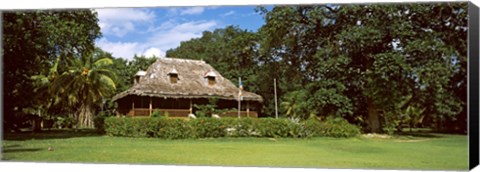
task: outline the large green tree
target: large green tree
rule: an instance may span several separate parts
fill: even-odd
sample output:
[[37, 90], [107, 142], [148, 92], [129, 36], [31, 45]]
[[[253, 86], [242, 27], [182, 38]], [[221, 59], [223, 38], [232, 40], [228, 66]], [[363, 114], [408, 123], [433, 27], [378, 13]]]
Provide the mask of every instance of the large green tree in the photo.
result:
[[311, 95], [304, 100], [307, 104], [308, 111], [322, 115], [335, 114], [363, 122], [369, 132], [381, 132], [386, 114], [401, 115], [389, 112], [397, 111], [398, 103], [403, 101], [407, 95], [413, 97], [401, 109], [419, 105], [426, 108], [425, 112], [434, 123], [438, 124], [459, 114], [465, 101], [463, 95], [465, 86], [466, 32], [466, 3], [433, 3], [429, 4], [402, 4], [334, 5], [275, 7], [271, 10], [259, 8], [264, 16], [266, 23], [259, 32], [263, 40], [260, 45], [262, 54], [266, 62], [277, 63], [285, 68], [276, 72], [279, 77], [288, 78], [290, 87], [284, 86], [280, 88], [288, 92], [294, 89], [304, 89]]
[[115, 75], [109, 67], [114, 62], [108, 58], [99, 58], [95, 61], [92, 55], [88, 55], [81, 58], [74, 58], [69, 60], [68, 67], [64, 72], [59, 74], [51, 83], [51, 88], [52, 92], [56, 97], [60, 97], [61, 100], [67, 102], [72, 107], [78, 107], [75, 113], [78, 128], [93, 128], [93, 117], [95, 113], [95, 107], [101, 105], [106, 98], [112, 96], [115, 92], [116, 88], [115, 79]]
[[[29, 108], [33, 104], [32, 96], [36, 88], [36, 81], [30, 80], [31, 76], [40, 74], [47, 75], [58, 57], [78, 58], [82, 56], [84, 52], [93, 50], [95, 39], [101, 36], [96, 12], [90, 10], [56, 11], [47, 10], [43, 11], [32, 11], [2, 12], [3, 23], [2, 27], [3, 33], [2, 37], [3, 45], [3, 74], [4, 118], [5, 129], [8, 130], [21, 122], [18, 117], [23, 113], [25, 108]], [[63, 70], [65, 61], [60, 61], [59, 70]]]

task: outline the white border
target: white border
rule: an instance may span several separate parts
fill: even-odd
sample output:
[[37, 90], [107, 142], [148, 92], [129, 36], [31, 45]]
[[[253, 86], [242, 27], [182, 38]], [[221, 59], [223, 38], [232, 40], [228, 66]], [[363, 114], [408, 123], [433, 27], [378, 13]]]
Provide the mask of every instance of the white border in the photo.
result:
[[279, 4], [291, 5], [298, 4], [312, 4], [333, 3], [337, 4], [354, 3], [375, 3], [382, 2], [386, 3], [425, 2], [444, 2], [461, 1], [459, 0], [402, 0], [347, 0], [343, 1], [327, 0], [273, 0], [263, 1], [253, 0], [231, 1], [217, 1], [205, 0], [201, 1], [187, 0], [165, 1], [159, 0], [103, 0], [99, 1], [77, 0], [44, 0], [40, 1], [30, 0], [0, 0], [0, 10], [11, 10], [34, 9], [61, 9], [84, 8], [93, 8], [116, 7], [168, 7], [195, 6], [217, 6], [221, 5], [225, 6], [238, 5], [256, 5]]
[[[159, 0], [103, 0], [99, 1], [91, 0], [44, 0], [40, 1], [32, 0], [0, 0], [0, 10], [20, 10], [43, 9], [66, 9], [120, 7], [171, 7], [194, 6], [213, 6], [252, 5], [285, 4], [283, 5], [306, 4], [318, 4], [333, 3], [337, 4], [354, 3], [392, 3], [425, 2], [451, 2], [460, 0], [391, 0], [387, 1], [383, 0], [347, 0], [343, 1], [333, 0], [273, 0], [263, 1], [253, 0], [231, 1], [218, 1], [206, 0], [202, 1], [188, 0], [165, 1]], [[148, 171], [157, 171], [161, 170], [170, 171], [206, 171], [210, 172], [221, 171], [246, 171], [250, 172], [265, 171], [287, 172], [288, 171], [310, 172], [315, 171], [373, 171], [377, 172], [390, 171], [408, 171], [406, 170], [386, 170], [342, 169], [284, 168], [248, 167], [222, 167], [200, 166], [178, 166], [156, 165], [137, 165], [115, 164], [90, 164], [68, 163], [43, 163], [21, 162], [0, 162], [1, 171], [38, 171], [58, 172], [94, 171]], [[471, 171], [480, 171], [480, 166]], [[476, 1], [471, 3], [478, 4]]]
[[[68, 163], [43, 163], [21, 162], [8, 162], [10, 163], [0, 162], [2, 170], [19, 172], [22, 171], [37, 171], [60, 172], [82, 172], [91, 170], [94, 171], [112, 171], [119, 172], [117, 171], [133, 172], [131, 171], [140, 172], [158, 172], [159, 170], [166, 171], [174, 171], [197, 172], [218, 172], [222, 171], [237, 172], [289, 172], [293, 171], [298, 172], [315, 172], [320, 171], [343, 172], [343, 171], [360, 172], [372, 171], [377, 172], [402, 172], [402, 170], [375, 170], [353, 169], [326, 169], [304, 168], [281, 168], [259, 167], [228, 167], [206, 166], [184, 166], [162, 165], [139, 165], [117, 164], [90, 164]], [[416, 171], [408, 171], [411, 172], [427, 172], [418, 170]]]

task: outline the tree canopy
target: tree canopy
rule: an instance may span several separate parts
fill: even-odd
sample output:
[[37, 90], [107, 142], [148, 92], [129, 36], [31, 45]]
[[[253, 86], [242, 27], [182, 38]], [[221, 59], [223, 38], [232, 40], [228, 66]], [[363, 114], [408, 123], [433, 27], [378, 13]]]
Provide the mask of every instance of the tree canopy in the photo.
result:
[[9, 100], [4, 102], [4, 122], [7, 129], [12, 127], [15, 123], [16, 119], [20, 117], [24, 108], [28, 108], [32, 104], [31, 95], [35, 95], [34, 91], [36, 87], [30, 78], [31, 76], [40, 74], [47, 75], [58, 57], [63, 57], [64, 60], [59, 61], [58, 70], [63, 71], [66, 67], [65, 63], [68, 58], [81, 58], [85, 53], [94, 49], [94, 41], [101, 36], [100, 29], [98, 25], [97, 14], [91, 10], [57, 11], [46, 10], [44, 11], [16, 12], [3, 12], [3, 46], [4, 82], [4, 100]]
[[265, 112], [268, 117], [273, 115], [273, 78], [278, 79], [278, 93], [283, 114], [305, 119], [314, 116], [339, 116], [361, 125], [368, 131], [379, 132], [398, 122], [405, 111], [421, 107], [425, 109], [421, 114], [425, 116], [424, 124], [440, 129], [445, 123], [460, 120], [460, 124], [465, 126], [465, 117], [458, 119], [459, 114], [465, 113], [466, 101], [466, 69], [467, 3], [430, 3], [428, 4], [388, 4], [330, 5], [276, 6], [269, 10], [260, 6], [255, 10], [264, 16], [265, 23], [258, 32], [246, 32], [231, 26], [211, 32], [204, 32], [201, 38], [193, 39], [182, 43], [180, 47], [167, 51], [168, 56], [183, 58], [202, 59], [210, 63], [229, 79], [235, 82], [238, 77], [245, 78], [251, 85], [251, 90], [261, 94], [265, 100]]
[[[421, 126], [442, 130], [466, 132], [467, 76], [467, 3], [461, 2], [440, 3], [364, 4], [277, 6], [271, 8], [257, 7], [255, 11], [265, 19], [264, 25], [256, 32], [243, 30], [237, 26], [229, 26], [211, 31], [204, 31], [201, 37], [182, 42], [179, 47], [167, 51], [167, 57], [203, 60], [211, 65], [225, 77], [237, 85], [240, 77], [246, 90], [260, 94], [265, 99], [261, 116], [274, 117], [274, 97], [273, 80], [276, 79], [280, 116], [304, 119], [313, 117], [324, 118], [330, 116], [342, 117], [370, 132], [389, 132], [400, 129], [407, 123], [410, 127]], [[20, 114], [54, 114], [71, 113], [82, 114], [72, 104], [80, 105], [84, 102], [90, 106], [82, 111], [91, 112], [105, 104], [112, 95], [124, 91], [133, 85], [133, 75], [140, 70], [146, 70], [157, 58], [148, 58], [135, 55], [131, 61], [115, 57], [94, 46], [94, 41], [101, 36], [96, 13], [91, 10], [59, 11], [3, 12], [4, 55], [4, 94], [5, 102], [4, 110], [6, 126], [11, 128]], [[98, 75], [89, 79], [84, 79], [90, 71], [95, 71], [94, 66], [106, 77]], [[43, 96], [56, 85], [55, 90], [64, 93], [49, 97]], [[69, 89], [61, 88], [73, 82], [83, 83]], [[82, 81], [74, 79], [84, 77]]]

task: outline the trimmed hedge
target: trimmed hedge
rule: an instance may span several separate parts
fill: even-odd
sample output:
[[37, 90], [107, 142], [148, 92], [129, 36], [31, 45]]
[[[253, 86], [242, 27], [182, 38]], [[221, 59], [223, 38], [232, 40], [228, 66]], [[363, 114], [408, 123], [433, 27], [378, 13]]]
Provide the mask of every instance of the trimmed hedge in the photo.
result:
[[290, 137], [297, 138], [320, 137], [352, 137], [360, 134], [360, 130], [357, 126], [350, 124], [345, 120], [341, 118], [328, 118], [324, 121], [320, 121], [312, 119], [305, 121], [296, 123], [287, 119], [259, 118], [223, 118], [219, 119], [213, 118], [181, 119], [137, 117], [133, 118], [128, 118], [108, 117], [104, 122], [106, 134], [110, 136], [139, 137], [153, 137], [171, 139], [198, 138], [236, 137]]

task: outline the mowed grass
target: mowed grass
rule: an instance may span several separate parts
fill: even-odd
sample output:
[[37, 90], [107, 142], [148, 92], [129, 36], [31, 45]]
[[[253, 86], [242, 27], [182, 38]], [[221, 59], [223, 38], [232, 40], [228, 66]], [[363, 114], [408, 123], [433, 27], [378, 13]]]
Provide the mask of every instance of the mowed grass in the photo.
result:
[[[155, 138], [132, 138], [100, 136], [85, 131], [77, 133], [53, 131], [39, 134], [6, 134], [2, 144], [3, 148], [2, 157], [5, 161], [65, 162], [96, 163], [160, 164], [179, 165], [241, 166], [297, 167], [332, 168], [360, 168], [393, 169], [450, 170], [468, 170], [468, 143], [466, 135], [431, 134], [420, 136], [401, 136], [390, 138], [368, 138], [361, 136], [354, 138], [320, 138], [302, 139], [284, 138], [280, 139], [266, 138], [227, 138], [205, 139], [175, 140], [166, 140]], [[52, 147], [54, 151], [49, 151], [47, 147]]]

